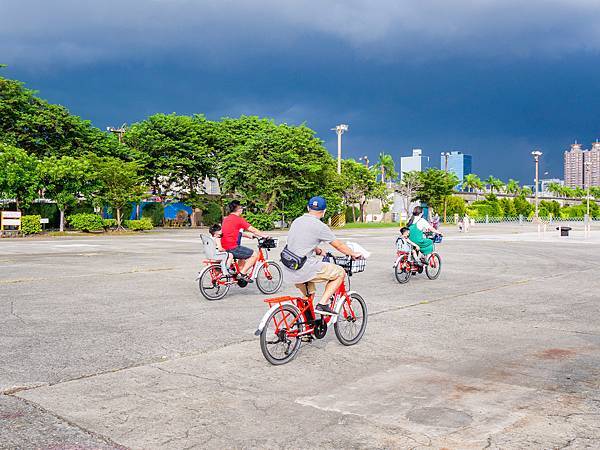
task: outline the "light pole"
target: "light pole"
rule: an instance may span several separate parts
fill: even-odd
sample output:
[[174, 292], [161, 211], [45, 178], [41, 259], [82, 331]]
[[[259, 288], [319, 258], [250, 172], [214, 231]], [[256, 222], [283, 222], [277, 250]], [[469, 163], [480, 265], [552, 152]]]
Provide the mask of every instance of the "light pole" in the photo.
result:
[[442, 152], [441, 154], [445, 159], [444, 169], [447, 174], [448, 171], [448, 159], [450, 155], [450, 153], [448, 152]]
[[120, 143], [122, 143], [122, 137], [126, 130], [125, 128], [126, 124], [123, 124], [120, 128], [108, 127], [107, 126], [107, 131], [113, 133], [117, 134], [119, 142]]
[[369, 168], [369, 159], [367, 155], [363, 155], [365, 156], [359, 157], [359, 161], [364, 161], [365, 167], [368, 168]]
[[[451, 153], [447, 152], [443, 152], [442, 151], [441, 156], [443, 156], [445, 161], [444, 168], [445, 173], [448, 173], [448, 159]], [[445, 196], [444, 199], [444, 213], [443, 211], [444, 217], [444, 224], [448, 223], [447, 222], [447, 196]]]
[[348, 131], [348, 125], [346, 124], [340, 124], [330, 130], [335, 131], [337, 131], [336, 132], [338, 139], [337, 138], [338, 148], [337, 173], [341, 175], [341, 162], [342, 140], [342, 134], [347, 131]]
[[535, 162], [535, 216], [538, 220], [539, 206], [539, 200], [538, 196], [539, 186], [539, 160], [543, 153], [539, 150], [535, 150], [531, 152], [531, 153], [534, 158]]

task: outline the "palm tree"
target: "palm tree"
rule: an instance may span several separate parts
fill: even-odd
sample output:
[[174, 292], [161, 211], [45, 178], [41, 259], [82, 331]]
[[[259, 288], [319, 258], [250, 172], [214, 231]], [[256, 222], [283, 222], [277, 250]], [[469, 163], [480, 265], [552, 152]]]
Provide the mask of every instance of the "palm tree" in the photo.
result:
[[582, 198], [586, 196], [586, 190], [580, 187], [577, 187], [573, 189], [573, 196], [577, 198]]
[[506, 185], [505, 192], [509, 194], [517, 194], [520, 192], [520, 188], [519, 181], [513, 179], [509, 179], [508, 183]]
[[471, 193], [472, 192], [480, 186], [481, 182], [480, 178], [475, 174], [466, 174], [463, 180], [463, 188], [469, 189]]
[[378, 161], [373, 167], [374, 173], [381, 172], [381, 182], [385, 184], [386, 178], [391, 181], [395, 179], [398, 175], [395, 169], [395, 165], [392, 155], [381, 152], [378, 157]]
[[552, 182], [547, 185], [546, 189], [555, 196], [560, 196], [563, 192], [563, 187], [560, 183]]
[[533, 193], [532, 188], [528, 186], [524, 186], [523, 188], [522, 186], [521, 192], [523, 195], [527, 197], [532, 195]]
[[493, 186], [495, 179], [491, 174], [484, 182], [487, 188], [488, 186], [491, 193], [492, 191], [493, 193]]
[[494, 190], [499, 193], [505, 186], [505, 184], [498, 178], [496, 178], [491, 176], [490, 175], [489, 180], [491, 180], [490, 186], [490, 190], [493, 194]]

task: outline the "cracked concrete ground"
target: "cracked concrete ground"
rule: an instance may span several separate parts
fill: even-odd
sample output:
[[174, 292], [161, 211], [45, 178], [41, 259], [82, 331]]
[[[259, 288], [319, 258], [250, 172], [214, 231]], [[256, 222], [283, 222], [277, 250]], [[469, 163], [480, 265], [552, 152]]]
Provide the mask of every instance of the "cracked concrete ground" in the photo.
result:
[[[355, 240], [374, 253], [365, 272], [352, 278], [353, 287], [366, 298], [371, 315], [364, 339], [354, 347], [339, 346], [333, 334], [302, 348], [297, 358], [286, 366], [274, 367], [265, 362], [253, 333], [265, 307], [256, 288], [235, 289], [222, 301], [208, 302], [201, 298], [194, 280], [201, 259], [198, 231], [171, 231], [132, 236], [44, 240], [0, 240], [0, 448], [90, 449], [135, 448], [458, 448], [597, 448], [600, 437], [600, 327], [598, 323], [600, 230], [586, 240], [579, 232], [565, 240], [549, 234], [543, 238], [528, 226], [480, 225], [470, 235], [457, 235], [452, 229], [439, 249], [444, 262], [441, 278], [432, 282], [420, 275], [401, 287], [392, 275], [394, 230], [348, 230], [338, 233], [342, 238]], [[282, 293], [294, 293], [289, 286]]]

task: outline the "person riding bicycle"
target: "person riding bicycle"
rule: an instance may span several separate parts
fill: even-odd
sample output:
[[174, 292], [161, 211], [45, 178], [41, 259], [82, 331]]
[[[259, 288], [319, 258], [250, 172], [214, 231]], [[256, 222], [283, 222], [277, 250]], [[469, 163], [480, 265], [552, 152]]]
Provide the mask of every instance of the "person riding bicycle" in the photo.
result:
[[[252, 238], [256, 236], [266, 238], [270, 236], [255, 228], [242, 217], [244, 208], [238, 200], [232, 200], [228, 206], [229, 214], [222, 220], [221, 239], [221, 244], [223, 249], [232, 254], [234, 258], [243, 261], [240, 265], [240, 276], [246, 279], [250, 277], [247, 273], [254, 265], [259, 256], [258, 252], [241, 245], [241, 238], [244, 236]], [[247, 230], [250, 234], [244, 233]]]
[[345, 272], [343, 268], [333, 263], [324, 262], [320, 257], [325, 252], [318, 247], [321, 243], [328, 243], [337, 250], [344, 254], [358, 259], [362, 254], [354, 252], [343, 242], [337, 239], [329, 227], [320, 220], [325, 216], [326, 206], [326, 201], [323, 197], [315, 196], [308, 201], [308, 212], [293, 221], [289, 230], [286, 247], [283, 252], [288, 251], [304, 261], [300, 268], [295, 270], [290, 268], [284, 263], [283, 271], [285, 280], [292, 283], [306, 296], [315, 293], [315, 283], [327, 282], [321, 299], [315, 308], [315, 313], [323, 315], [337, 315], [329, 306], [329, 301], [344, 280]]
[[424, 233], [432, 233], [441, 235], [441, 233], [433, 228], [423, 216], [423, 208], [420, 206], [415, 206], [412, 216], [407, 225], [410, 231], [410, 240], [420, 247], [420, 251], [424, 255], [421, 259], [421, 261], [426, 262], [427, 256], [433, 252], [434, 248], [433, 241], [425, 236]]
[[406, 253], [412, 255], [413, 260], [418, 264], [422, 264], [421, 261], [420, 247], [417, 244], [410, 240], [410, 229], [407, 227], [402, 227], [400, 230], [400, 236], [397, 238], [396, 243], [397, 249]]

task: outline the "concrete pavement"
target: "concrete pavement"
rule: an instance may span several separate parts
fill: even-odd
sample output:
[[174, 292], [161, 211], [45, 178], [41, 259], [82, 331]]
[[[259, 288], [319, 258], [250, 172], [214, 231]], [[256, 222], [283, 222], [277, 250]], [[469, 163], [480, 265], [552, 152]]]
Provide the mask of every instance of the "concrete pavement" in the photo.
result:
[[[442, 276], [433, 282], [420, 275], [402, 287], [395, 282], [392, 271], [395, 229], [341, 231], [339, 236], [359, 242], [373, 253], [365, 272], [352, 278], [353, 287], [366, 298], [371, 318], [364, 339], [354, 347], [339, 346], [332, 331], [325, 339], [304, 346], [293, 363], [275, 368], [265, 362], [253, 331], [266, 308], [256, 287], [236, 288], [222, 301], [208, 302], [201, 297], [194, 280], [201, 258], [198, 231], [163, 232], [132, 236], [20, 241], [0, 240], [0, 392], [0, 448], [303, 448], [326, 447], [380, 448], [433, 447], [466, 448], [596, 448], [600, 433], [600, 330], [597, 319], [600, 238], [597, 230], [589, 239], [576, 235], [568, 239], [538, 237], [535, 229], [513, 225], [479, 225], [466, 236], [451, 230], [439, 249], [443, 259]], [[284, 285], [283, 293], [295, 292]]]

